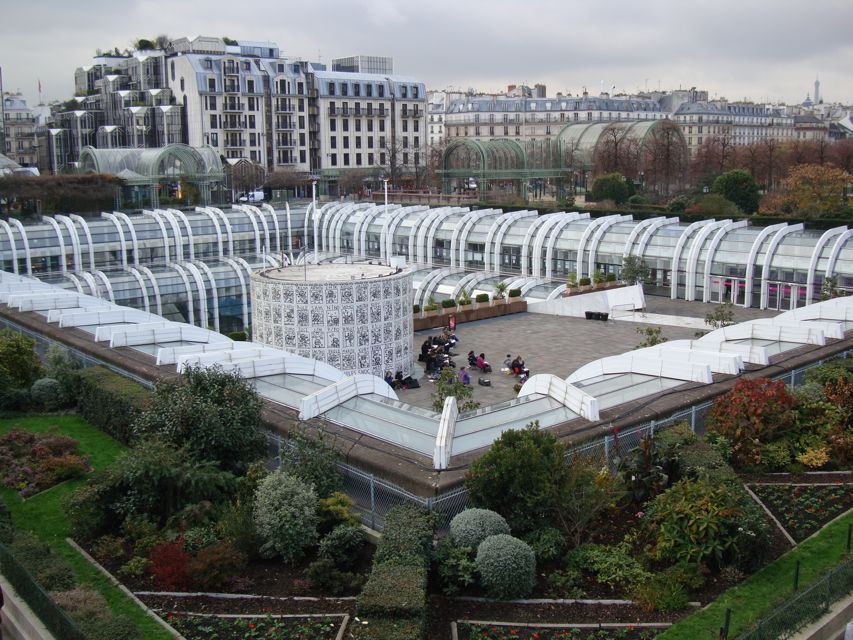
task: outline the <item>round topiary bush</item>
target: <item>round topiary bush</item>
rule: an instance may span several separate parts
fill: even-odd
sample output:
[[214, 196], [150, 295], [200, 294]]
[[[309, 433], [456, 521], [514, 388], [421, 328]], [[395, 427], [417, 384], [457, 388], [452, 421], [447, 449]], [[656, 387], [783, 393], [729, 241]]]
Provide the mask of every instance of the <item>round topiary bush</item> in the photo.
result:
[[450, 535], [454, 542], [461, 547], [469, 547], [475, 550], [487, 538], [491, 536], [510, 533], [510, 528], [504, 517], [492, 510], [473, 508], [461, 512], [454, 517], [450, 524]]
[[317, 538], [318, 512], [318, 500], [313, 487], [296, 477], [277, 471], [264, 478], [258, 486], [255, 495], [253, 516], [257, 531], [263, 541], [260, 552], [265, 557], [281, 556], [285, 562], [291, 563], [300, 559], [306, 548], [314, 544]]
[[479, 545], [475, 562], [483, 586], [491, 597], [502, 599], [522, 598], [531, 592], [535, 583], [536, 568], [535, 555], [531, 547], [521, 540], [506, 534], [499, 534], [487, 538]]
[[30, 395], [34, 403], [39, 407], [45, 410], [50, 411], [59, 408], [62, 404], [64, 399], [62, 389], [59, 381], [53, 378], [40, 378], [34, 382], [30, 390]]

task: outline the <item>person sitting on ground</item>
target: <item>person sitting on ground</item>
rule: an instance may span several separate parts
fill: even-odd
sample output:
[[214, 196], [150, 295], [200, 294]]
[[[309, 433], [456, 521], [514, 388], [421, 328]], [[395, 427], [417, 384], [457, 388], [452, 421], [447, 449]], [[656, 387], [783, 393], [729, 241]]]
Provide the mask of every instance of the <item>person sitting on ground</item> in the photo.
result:
[[459, 370], [458, 377], [460, 381], [463, 385], [470, 385], [470, 377], [467, 371], [465, 366], [461, 366]]
[[394, 378], [394, 382], [393, 387], [396, 389], [400, 389], [407, 388], [406, 380], [404, 380], [402, 371], [398, 371]]
[[477, 364], [477, 357], [474, 352], [473, 350], [470, 350], [467, 355], [467, 359], [470, 366], [476, 366]]
[[393, 388], [394, 388], [394, 378], [390, 370], [389, 370], [387, 371], [386, 371], [384, 376], [384, 380], [387, 384]]
[[491, 367], [489, 363], [485, 359], [484, 353], [480, 353], [476, 360], [476, 365], [478, 369], [485, 373], [486, 372], [491, 371]]

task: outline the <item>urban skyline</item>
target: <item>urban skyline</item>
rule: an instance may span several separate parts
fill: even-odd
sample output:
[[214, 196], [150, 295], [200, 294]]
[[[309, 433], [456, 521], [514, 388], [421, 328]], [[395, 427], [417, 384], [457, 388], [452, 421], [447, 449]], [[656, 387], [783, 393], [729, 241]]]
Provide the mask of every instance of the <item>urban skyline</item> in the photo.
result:
[[[329, 62], [334, 57], [359, 53], [393, 56], [398, 73], [419, 78], [431, 89], [456, 88], [498, 93], [512, 83], [545, 83], [549, 94], [609, 91], [629, 93], [695, 87], [707, 89], [712, 97], [798, 104], [811, 94], [815, 77], [819, 77], [825, 102], [853, 103], [845, 60], [852, 59], [853, 45], [844, 37], [853, 14], [845, 3], [829, 0], [783, 8], [762, 1], [743, 6], [725, 1], [716, 3], [711, 11], [663, 0], [641, 6], [610, 0], [605, 9], [579, 6], [563, 19], [552, 19], [567, 12], [551, 0], [535, 0], [521, 9], [512, 3], [482, 5], [478, 1], [466, 4], [466, 15], [454, 20], [458, 10], [442, 0], [430, 4], [430, 10], [379, 0], [344, 3], [328, 0], [310, 6], [290, 6], [279, 25], [252, 17], [273, 16], [282, 9], [268, 1], [255, 0], [240, 6], [245, 19], [235, 21], [233, 8], [210, 3], [202, 14], [192, 5], [167, 5], [160, 0], [127, 3], [121, 16], [102, 0], [87, 1], [83, 10], [48, 0], [37, 5], [16, 4], [3, 9], [0, 55], [5, 91], [21, 91], [31, 104], [43, 101], [66, 99], [73, 94], [73, 69], [89, 62], [96, 49], [127, 48], [135, 38], [197, 34], [226, 36], [239, 40], [270, 40], [280, 43], [282, 55]], [[412, 33], [426, 34], [413, 44]], [[21, 27], [38, 24], [38, 31]]]

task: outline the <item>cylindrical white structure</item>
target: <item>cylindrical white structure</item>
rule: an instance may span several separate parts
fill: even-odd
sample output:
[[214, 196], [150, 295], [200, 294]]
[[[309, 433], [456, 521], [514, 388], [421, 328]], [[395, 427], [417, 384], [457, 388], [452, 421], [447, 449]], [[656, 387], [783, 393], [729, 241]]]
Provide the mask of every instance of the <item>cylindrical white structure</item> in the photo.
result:
[[412, 371], [413, 335], [412, 292], [412, 276], [408, 270], [365, 263], [296, 266], [263, 270], [252, 275], [252, 340], [330, 364], [348, 374], [365, 373], [382, 377], [386, 371], [407, 375]]

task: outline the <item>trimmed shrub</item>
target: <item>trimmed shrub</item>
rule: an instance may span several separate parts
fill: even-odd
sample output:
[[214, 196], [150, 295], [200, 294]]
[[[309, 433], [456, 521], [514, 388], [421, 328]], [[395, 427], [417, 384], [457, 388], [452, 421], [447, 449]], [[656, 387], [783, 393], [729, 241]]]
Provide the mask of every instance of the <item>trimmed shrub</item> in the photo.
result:
[[777, 441], [764, 445], [761, 449], [761, 456], [762, 464], [770, 471], [783, 471], [791, 462], [791, 454], [788, 443], [784, 441]]
[[82, 368], [81, 362], [67, 349], [53, 343], [48, 350], [46, 371], [48, 377], [56, 379], [60, 383], [61, 401], [61, 406], [72, 406], [77, 404], [80, 393], [80, 379], [79, 375]]
[[341, 477], [336, 465], [339, 455], [326, 436], [320, 431], [312, 431], [312, 438], [307, 432], [297, 431], [292, 434], [287, 447], [282, 452], [280, 470], [296, 477], [313, 486], [314, 490], [319, 498], [326, 498], [333, 494], [340, 485]]
[[514, 289], [509, 289], [508, 293], [508, 297], [511, 298], [520, 297], [521, 295], [521, 289], [519, 288], [512, 288]]
[[254, 509], [254, 524], [263, 542], [260, 551], [263, 557], [281, 556], [286, 563], [296, 562], [302, 557], [306, 548], [316, 543], [318, 518], [317, 510], [318, 500], [313, 487], [296, 477], [279, 471], [269, 475], [261, 481], [255, 494]]
[[101, 594], [87, 587], [78, 586], [70, 590], [50, 592], [50, 596], [75, 622], [82, 623], [104, 620], [111, 615], [109, 606]]
[[248, 339], [247, 333], [244, 331], [234, 331], [236, 332], [231, 332], [227, 334], [226, 333], [227, 337], [234, 341], [247, 341]]
[[580, 278], [578, 282], [579, 286], [589, 286], [592, 282], [590, 278], [585, 276]]
[[190, 587], [191, 583], [188, 567], [191, 556], [184, 549], [184, 541], [181, 537], [161, 544], [153, 549], [149, 557], [151, 563], [150, 570], [156, 584], [161, 588], [173, 590], [184, 590]]
[[481, 542], [491, 535], [510, 534], [510, 528], [503, 516], [492, 510], [473, 508], [461, 512], [452, 519], [449, 528], [451, 537], [456, 544], [462, 547], [478, 548]]
[[606, 274], [605, 279], [606, 282], [615, 282], [617, 281], [617, 277], [615, 273], [611, 272]]
[[251, 559], [259, 558], [263, 541], [254, 524], [253, 507], [252, 502], [242, 503], [233, 504], [226, 508], [217, 525], [217, 530], [224, 540], [228, 541], [238, 550]]
[[444, 537], [435, 548], [434, 557], [436, 572], [440, 580], [442, 592], [449, 596], [456, 595], [463, 588], [476, 583], [476, 565], [474, 561], [474, 549], [467, 547], [462, 547], [455, 544], [450, 537]]
[[80, 394], [78, 398], [78, 412], [90, 423], [125, 445], [131, 445], [134, 439], [132, 425], [140, 413], [151, 404], [153, 393], [140, 384], [116, 373], [103, 366], [94, 366], [79, 372]]
[[373, 569], [357, 601], [357, 608], [359, 615], [368, 617], [373, 616], [380, 618], [398, 618], [423, 619], [425, 614], [426, 578], [426, 571], [423, 567], [377, 564]]
[[203, 548], [187, 563], [187, 572], [191, 579], [194, 586], [209, 591], [218, 589], [228, 582], [228, 580], [240, 574], [246, 568], [247, 560], [245, 555], [227, 543], [219, 543]]
[[457, 305], [455, 300], [451, 299], [446, 299], [441, 302], [441, 307], [447, 309], [451, 308], [455, 308]]
[[536, 569], [535, 555], [532, 549], [523, 541], [506, 534], [499, 534], [485, 539], [478, 547], [475, 561], [483, 586], [491, 597], [502, 599], [512, 599], [524, 597], [530, 593], [535, 585]]
[[629, 589], [648, 580], [650, 576], [624, 546], [609, 546], [593, 544], [584, 544], [568, 553], [565, 559], [566, 564], [571, 568], [579, 569], [592, 573], [599, 584], [606, 585], [612, 589]]
[[358, 516], [353, 512], [354, 503], [350, 497], [343, 493], [335, 491], [328, 497], [320, 500], [318, 508], [319, 520], [318, 530], [321, 536], [327, 534], [337, 527], [343, 525], [358, 526], [360, 523]]
[[117, 570], [118, 576], [124, 578], [141, 578], [150, 572], [151, 562], [147, 558], [140, 556], [134, 556]]
[[420, 313], [421, 310], [421, 306], [418, 304], [414, 304], [413, 307], [413, 313], [415, 314]]
[[434, 530], [433, 516], [428, 512], [409, 505], [404, 505], [390, 510], [386, 515], [383, 536], [378, 545], [373, 564], [387, 564], [413, 566], [424, 568], [428, 566], [431, 553]]
[[7, 387], [0, 391], [0, 409], [7, 411], [20, 412], [28, 411], [32, 405], [32, 399], [28, 389], [19, 389]]
[[366, 538], [364, 530], [357, 526], [345, 525], [339, 525], [320, 541], [318, 556], [332, 560], [338, 569], [349, 569], [354, 563], [358, 549], [364, 542]]
[[543, 527], [532, 532], [523, 539], [533, 550], [538, 563], [550, 562], [556, 560], [562, 556], [567, 546], [567, 539], [563, 532], [558, 529], [551, 527]]
[[51, 378], [40, 378], [34, 382], [30, 390], [30, 395], [34, 403], [40, 408], [45, 411], [52, 411], [64, 405], [64, 399], [61, 386], [58, 380]]
[[35, 381], [41, 377], [42, 373], [41, 363], [38, 354], [35, 349], [36, 341], [23, 334], [4, 327], [4, 329], [0, 329], [0, 388], [29, 389]]
[[321, 557], [309, 565], [306, 573], [308, 580], [325, 594], [336, 596], [342, 595], [348, 591], [361, 585], [363, 579], [356, 574], [340, 570], [332, 559]]
[[489, 295], [486, 293], [480, 293], [475, 296], [475, 302], [480, 303], [484, 303], [489, 302]]

